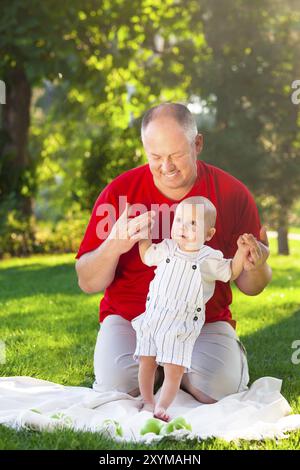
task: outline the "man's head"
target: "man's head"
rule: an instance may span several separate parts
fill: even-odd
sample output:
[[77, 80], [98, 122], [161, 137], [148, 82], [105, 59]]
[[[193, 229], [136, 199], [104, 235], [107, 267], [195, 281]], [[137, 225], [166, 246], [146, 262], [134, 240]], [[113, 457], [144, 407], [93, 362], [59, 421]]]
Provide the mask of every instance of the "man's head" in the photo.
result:
[[217, 213], [214, 204], [208, 199], [201, 196], [195, 196], [183, 200], [177, 207], [175, 213], [171, 233], [171, 238], [175, 240], [181, 249], [186, 250], [199, 250], [205, 241], [209, 241], [216, 232], [215, 227]]
[[197, 155], [201, 152], [203, 143], [202, 135], [198, 134], [196, 123], [193, 116], [185, 105], [174, 103], [164, 103], [149, 109], [145, 114], [142, 121], [141, 135], [146, 154], [149, 162], [149, 166], [154, 178], [155, 183], [157, 187], [168, 192], [168, 190], [184, 189], [191, 185], [195, 181], [197, 174], [197, 164], [196, 166]]

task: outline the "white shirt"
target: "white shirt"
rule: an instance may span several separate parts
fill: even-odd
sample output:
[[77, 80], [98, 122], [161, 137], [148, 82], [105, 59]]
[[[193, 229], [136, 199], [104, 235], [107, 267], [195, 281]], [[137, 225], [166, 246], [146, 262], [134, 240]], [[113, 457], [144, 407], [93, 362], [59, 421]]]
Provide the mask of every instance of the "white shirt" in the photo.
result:
[[163, 241], [157, 244], [152, 244], [145, 253], [144, 258], [145, 264], [149, 266], [157, 266], [169, 256], [175, 256], [184, 260], [193, 261], [198, 265], [201, 273], [203, 287], [203, 300], [205, 304], [213, 295], [215, 287], [215, 281], [218, 280], [224, 282], [228, 282], [232, 276], [231, 263], [232, 259], [225, 259], [222, 252], [220, 250], [216, 250], [204, 244], [197, 252], [186, 252], [180, 249], [177, 243], [172, 239], [164, 239]]

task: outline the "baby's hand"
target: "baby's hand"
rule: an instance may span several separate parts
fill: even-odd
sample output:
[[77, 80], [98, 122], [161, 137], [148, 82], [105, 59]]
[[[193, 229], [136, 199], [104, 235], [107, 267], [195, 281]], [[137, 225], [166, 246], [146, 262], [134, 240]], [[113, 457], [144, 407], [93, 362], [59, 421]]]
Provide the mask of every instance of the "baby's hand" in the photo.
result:
[[260, 245], [256, 238], [253, 234], [249, 234], [245, 233], [239, 237], [237, 242], [238, 246], [238, 250], [242, 252], [244, 256], [245, 254], [244, 269], [245, 271], [249, 271], [257, 268], [261, 266], [265, 262]]
[[261, 244], [256, 238], [253, 234], [243, 234], [242, 237], [243, 241], [248, 248], [249, 252], [246, 258], [244, 265], [244, 270], [249, 271], [258, 268], [265, 263], [267, 257], [266, 256], [262, 249]]
[[238, 249], [238, 250], [246, 256], [248, 255], [250, 251], [250, 247], [248, 239], [248, 234], [242, 234], [244, 235], [240, 235], [237, 241]]

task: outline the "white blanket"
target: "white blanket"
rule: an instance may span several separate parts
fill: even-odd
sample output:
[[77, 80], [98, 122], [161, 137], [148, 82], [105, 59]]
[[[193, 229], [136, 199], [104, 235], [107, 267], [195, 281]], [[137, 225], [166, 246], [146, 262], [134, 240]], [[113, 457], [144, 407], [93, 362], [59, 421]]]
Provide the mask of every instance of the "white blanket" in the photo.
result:
[[[61, 385], [51, 382], [23, 376], [0, 378], [0, 423], [17, 429], [24, 428], [40, 430], [51, 430], [61, 427], [68, 427], [77, 430], [86, 430], [94, 432], [101, 432], [119, 441], [129, 441], [149, 443], [160, 440], [163, 436], [150, 433], [140, 436], [140, 431], [146, 420], [153, 416], [149, 411], [141, 410], [141, 397], [134, 398], [127, 394], [115, 391], [99, 393], [90, 388]], [[287, 437], [286, 431], [300, 429], [300, 415], [291, 414], [291, 409], [287, 401], [280, 393], [282, 381], [271, 377], [264, 377], [255, 381], [248, 391], [231, 395], [214, 404], [207, 405], [201, 404], [190, 395], [182, 390], [179, 391], [175, 400], [169, 409], [171, 419], [181, 415], [192, 425], [192, 431], [182, 430], [173, 431], [170, 436], [175, 439], [203, 439], [215, 436], [228, 441], [240, 438], [247, 439], [280, 438]], [[108, 418], [118, 421], [123, 428], [123, 436], [119, 436], [113, 424], [102, 424]], [[158, 389], [156, 399], [161, 393]]]

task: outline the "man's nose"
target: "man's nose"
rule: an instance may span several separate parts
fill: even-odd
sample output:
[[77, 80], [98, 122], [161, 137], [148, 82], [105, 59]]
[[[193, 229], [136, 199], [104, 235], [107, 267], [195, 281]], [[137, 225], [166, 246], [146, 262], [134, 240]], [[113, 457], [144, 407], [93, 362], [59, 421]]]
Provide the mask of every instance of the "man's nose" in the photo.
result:
[[167, 173], [173, 171], [175, 169], [175, 165], [173, 164], [172, 160], [167, 159], [162, 162], [162, 169], [164, 173]]

